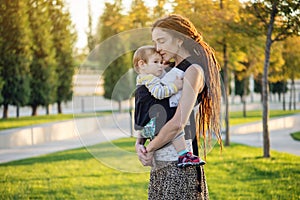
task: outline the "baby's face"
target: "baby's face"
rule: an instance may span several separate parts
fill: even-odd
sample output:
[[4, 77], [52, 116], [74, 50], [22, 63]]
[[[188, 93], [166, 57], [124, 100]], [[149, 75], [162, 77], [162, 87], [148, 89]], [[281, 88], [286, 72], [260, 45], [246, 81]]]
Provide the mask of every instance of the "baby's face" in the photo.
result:
[[161, 55], [157, 53], [156, 53], [152, 55], [151, 55], [148, 60], [147, 66], [145, 67], [145, 71], [147, 74], [151, 74], [155, 76], [160, 76], [162, 74], [164, 67], [162, 63], [163, 61]]

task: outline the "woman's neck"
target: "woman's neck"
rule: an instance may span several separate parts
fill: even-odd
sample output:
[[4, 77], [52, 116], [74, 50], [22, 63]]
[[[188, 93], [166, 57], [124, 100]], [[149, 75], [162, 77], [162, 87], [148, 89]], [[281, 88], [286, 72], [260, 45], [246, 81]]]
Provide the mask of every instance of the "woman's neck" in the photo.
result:
[[175, 66], [176, 66], [185, 59], [190, 56], [192, 55], [187, 51], [188, 50], [182, 49], [174, 58], [175, 62]]

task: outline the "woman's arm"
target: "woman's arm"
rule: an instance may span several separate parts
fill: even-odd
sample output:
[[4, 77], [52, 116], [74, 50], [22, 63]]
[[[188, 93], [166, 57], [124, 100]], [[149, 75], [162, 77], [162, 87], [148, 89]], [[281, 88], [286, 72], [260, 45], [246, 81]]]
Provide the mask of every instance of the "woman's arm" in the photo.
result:
[[160, 148], [172, 140], [179, 133], [183, 130], [189, 119], [191, 113], [193, 109], [199, 92], [203, 89], [204, 85], [204, 73], [202, 69], [199, 65], [191, 65], [186, 71], [184, 77], [184, 81], [183, 86], [182, 95], [175, 114], [172, 119], [167, 122], [160, 131], [158, 135], [152, 140], [146, 148], [146, 152], [152, 152]]

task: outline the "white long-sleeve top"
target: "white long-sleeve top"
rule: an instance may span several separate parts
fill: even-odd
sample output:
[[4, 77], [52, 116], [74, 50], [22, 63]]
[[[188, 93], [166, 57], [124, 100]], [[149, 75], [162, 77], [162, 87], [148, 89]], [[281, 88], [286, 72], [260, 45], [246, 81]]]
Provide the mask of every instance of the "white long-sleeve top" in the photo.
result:
[[164, 82], [164, 83], [160, 80], [162, 79], [151, 74], [143, 75], [145, 74], [139, 74], [137, 77], [136, 84], [139, 85], [145, 85], [151, 94], [157, 99], [163, 99], [171, 96], [177, 93], [178, 91], [177, 87], [176, 86], [173, 82]]
[[176, 77], [183, 78], [184, 74], [184, 71], [174, 67], [169, 72], [165, 72], [160, 76], [162, 77], [157, 77], [153, 75], [141, 75], [141, 74], [137, 76], [137, 85], [145, 85], [153, 96], [158, 99], [162, 99], [165, 98], [170, 97], [169, 102], [170, 107], [174, 107], [178, 106], [178, 103], [181, 96], [182, 91], [177, 89], [177, 88], [173, 82], [175, 81]]

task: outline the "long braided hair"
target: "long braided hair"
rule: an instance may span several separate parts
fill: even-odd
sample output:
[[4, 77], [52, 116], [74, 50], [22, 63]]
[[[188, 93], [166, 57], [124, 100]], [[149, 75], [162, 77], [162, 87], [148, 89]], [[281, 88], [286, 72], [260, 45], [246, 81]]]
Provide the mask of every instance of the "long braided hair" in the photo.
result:
[[206, 138], [211, 143], [212, 134], [215, 134], [218, 142], [222, 149], [221, 130], [221, 91], [220, 76], [219, 72], [220, 70], [220, 66], [217, 61], [213, 49], [205, 42], [203, 40], [202, 34], [199, 32], [197, 30], [190, 20], [180, 15], [176, 14], [172, 14], [160, 19], [159, 19], [153, 24], [152, 29], [156, 28], [160, 28], [164, 31], [170, 33], [172, 36], [177, 37], [183, 40], [182, 46], [193, 56], [197, 57], [200, 64], [204, 71], [206, 87], [201, 93], [202, 100], [199, 106], [199, 111], [196, 120], [196, 130], [197, 140], [201, 136], [203, 137], [204, 147], [204, 155], [206, 158]]

